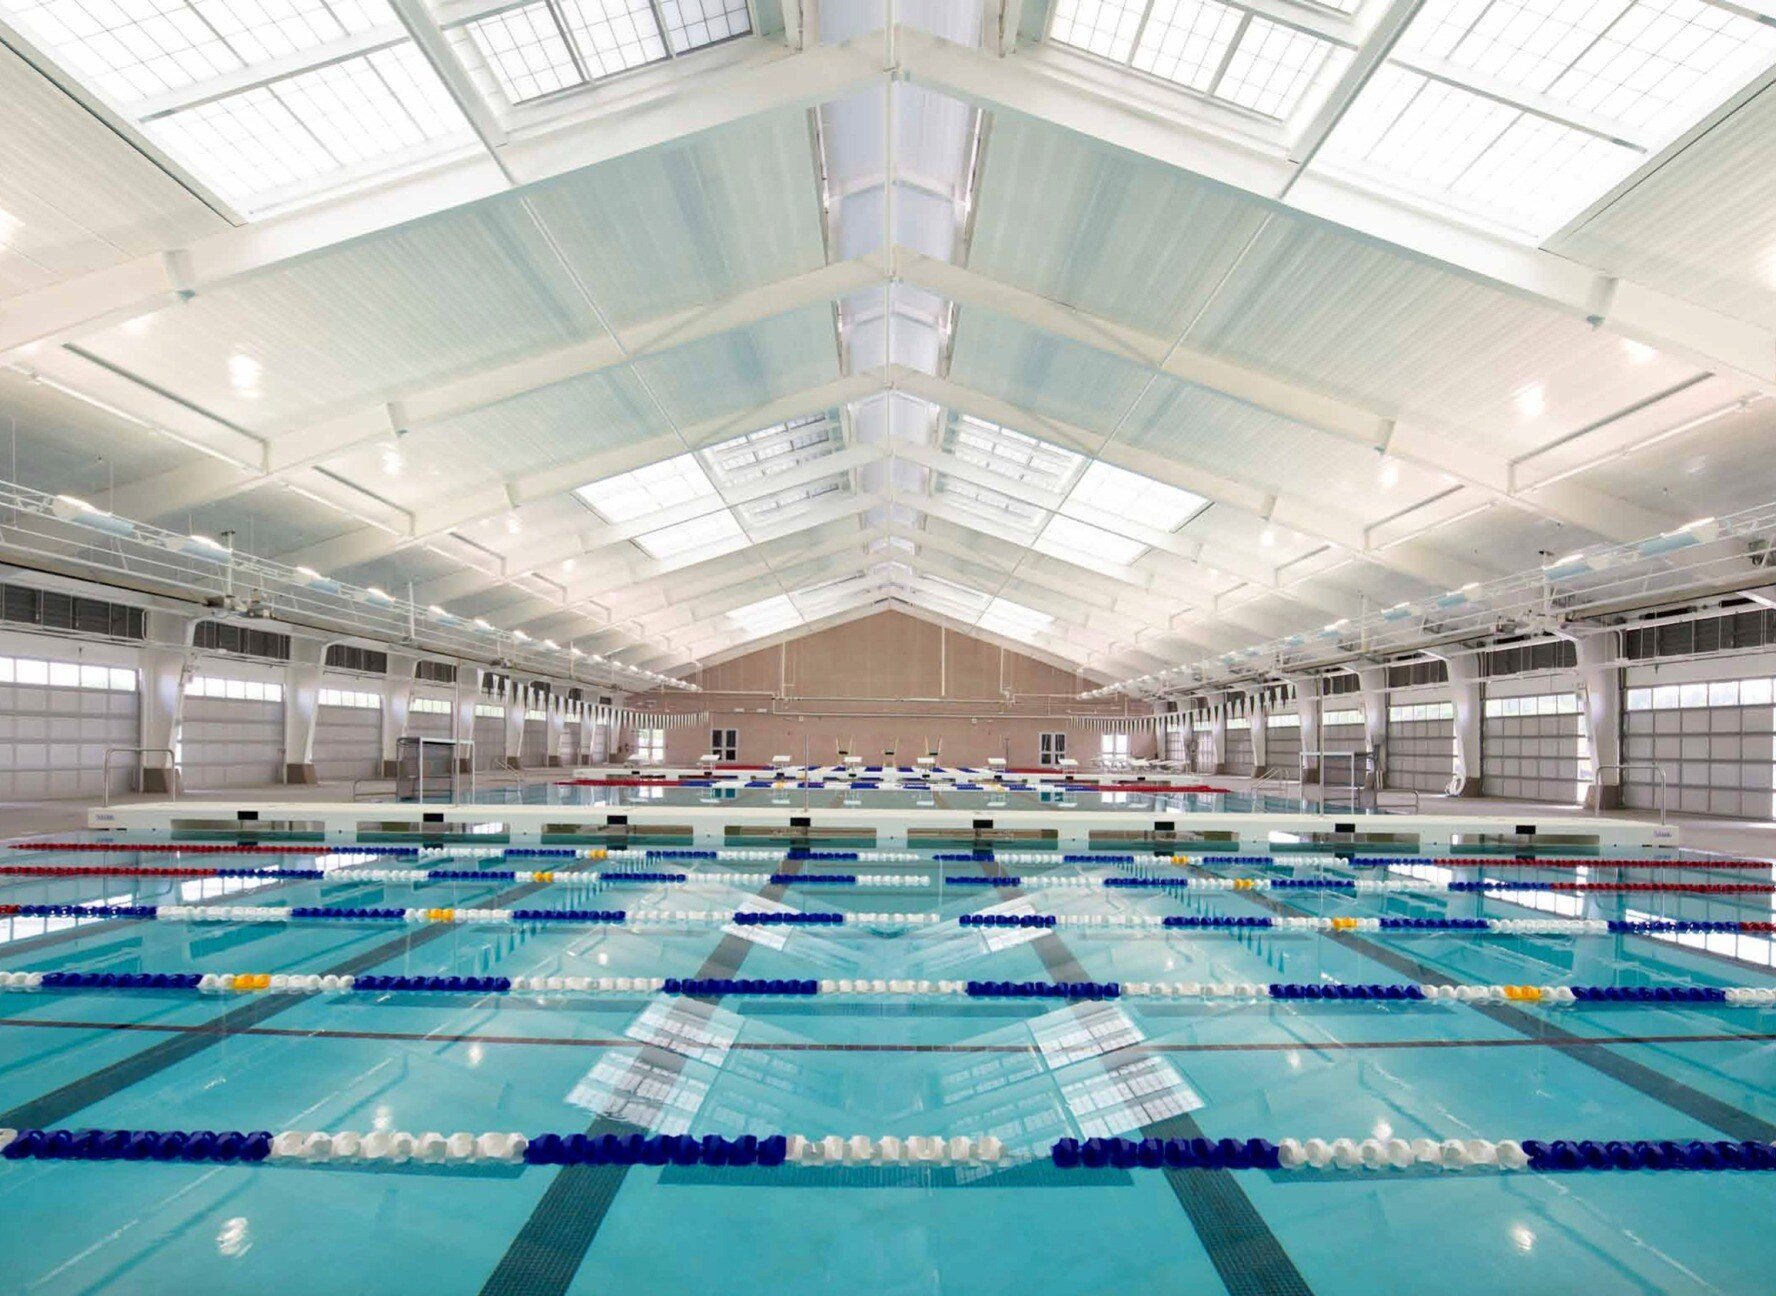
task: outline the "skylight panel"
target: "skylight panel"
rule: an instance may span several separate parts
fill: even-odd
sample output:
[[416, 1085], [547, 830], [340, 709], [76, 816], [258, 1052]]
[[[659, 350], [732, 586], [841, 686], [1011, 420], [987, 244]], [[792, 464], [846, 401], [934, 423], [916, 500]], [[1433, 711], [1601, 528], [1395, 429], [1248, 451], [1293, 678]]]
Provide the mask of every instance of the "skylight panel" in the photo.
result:
[[674, 53], [682, 53], [750, 33], [750, 22], [745, 0], [660, 0], [660, 14]]
[[395, 17], [383, 0], [345, 0], [333, 5], [321, 0], [257, 0], [247, 5], [234, 0], [134, 0], [121, 4], [106, 0], [42, 0], [13, 7], [23, 26], [63, 63], [120, 105], [125, 105], [187, 87], [383, 26], [395, 27]]
[[1776, 57], [1776, 29], [1746, 16], [1691, 0], [1635, 3], [1548, 88], [1550, 98], [1629, 125], [1654, 128], [1661, 144], [1690, 126], [1700, 116], [1722, 102]]
[[1699, 115], [1727, 97], [1776, 55], [1776, 31], [1748, 16], [1696, 0], [1431, 0], [1403, 37], [1397, 57], [1441, 60], [1453, 71], [1545, 96], [1549, 100], [1628, 127], [1649, 128], [1663, 141], [1684, 129]]
[[561, 7], [571, 35], [592, 77], [606, 76], [668, 57], [649, 0], [561, 0]]
[[1095, 461], [1087, 468], [1061, 511], [1073, 515], [1080, 506], [1113, 517], [1124, 517], [1161, 531], [1175, 531], [1207, 506], [1207, 500], [1192, 493], [1101, 461]]
[[1411, 194], [1441, 200], [1465, 213], [1476, 211], [1537, 238], [1550, 231], [1643, 160], [1637, 150], [1456, 86], [1387, 64], [1376, 75], [1326, 145], [1327, 161], [1351, 165]]
[[409, 41], [146, 120], [143, 127], [220, 193], [232, 200], [274, 202], [281, 192], [372, 161], [411, 154], [468, 132], [468, 125], [429, 65]]
[[936, 484], [937, 492], [971, 512], [1021, 532], [1032, 532], [1041, 521], [1043, 510], [956, 477], [941, 474]]
[[670, 507], [718, 497], [716, 489], [693, 455], [685, 454], [576, 488], [573, 493], [611, 524], [620, 524]]
[[1050, 33], [1059, 40], [1120, 62], [1128, 60], [1141, 19], [1145, 0], [1057, 0]]
[[1084, 461], [1082, 456], [1013, 430], [979, 419], [962, 416], [951, 425], [946, 446], [948, 451], [964, 461], [1019, 481], [1057, 492]]
[[1029, 639], [1050, 630], [1056, 621], [1054, 616], [1002, 598], [993, 598], [975, 623], [982, 629], [1020, 639]]
[[1245, 16], [1244, 11], [1210, 0], [1155, 0], [1132, 61], [1134, 67], [1205, 93], [1209, 90], [1225, 62]]
[[552, 8], [539, 0], [468, 22], [456, 30], [466, 35], [473, 43], [509, 101], [515, 104], [584, 83], [585, 79]]
[[797, 513], [803, 512], [809, 503], [821, 497], [840, 493], [846, 484], [843, 477], [836, 476], [779, 492], [763, 499], [751, 501], [740, 506], [739, 512], [747, 524], [780, 522]]
[[738, 521], [730, 510], [722, 510], [638, 536], [634, 542], [651, 557], [662, 560], [674, 558], [698, 551], [717, 552], [745, 544], [745, 537]]
[[1271, 117], [1287, 118], [1331, 60], [1341, 64], [1350, 57], [1331, 42], [1254, 15], [1245, 30], [1213, 91], [1214, 95]]
[[1148, 546], [1140, 541], [1117, 535], [1105, 529], [1064, 516], [1057, 515], [1051, 520], [1033, 546], [1043, 552], [1065, 559], [1085, 558], [1119, 567], [1128, 567], [1148, 552]]
[[826, 415], [813, 415], [764, 428], [710, 446], [701, 452], [705, 463], [727, 483], [736, 484], [752, 481], [793, 468], [838, 449], [836, 429]]
[[973, 619], [983, 614], [992, 598], [983, 592], [943, 578], [921, 572], [914, 574], [915, 587], [939, 604], [941, 608], [954, 614], [959, 610], [965, 619]]
[[726, 614], [728, 620], [748, 638], [760, 637], [780, 631], [801, 623], [803, 617], [787, 595], [779, 594], [730, 611]]

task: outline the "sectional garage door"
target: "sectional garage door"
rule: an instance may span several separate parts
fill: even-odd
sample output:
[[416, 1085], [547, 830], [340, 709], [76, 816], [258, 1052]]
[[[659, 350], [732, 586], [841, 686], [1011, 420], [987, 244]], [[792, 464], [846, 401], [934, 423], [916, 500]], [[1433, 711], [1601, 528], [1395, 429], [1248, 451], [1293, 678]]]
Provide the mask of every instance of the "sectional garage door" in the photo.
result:
[[[50, 797], [99, 797], [101, 788], [106, 748], [135, 746], [140, 740], [135, 670], [7, 656], [0, 659], [0, 798], [30, 799]], [[127, 791], [134, 756], [113, 758], [112, 792]]]
[[482, 707], [489, 704], [479, 704], [476, 712], [473, 737], [475, 745], [474, 758], [478, 768], [490, 768], [504, 764], [505, 721], [503, 708], [489, 707], [489, 711], [498, 714], [482, 714]]
[[188, 681], [180, 732], [180, 761], [185, 788], [208, 789], [273, 783], [281, 779], [283, 760], [283, 690], [280, 684], [213, 676], [200, 676]]
[[524, 723], [522, 739], [520, 763], [525, 767], [537, 767], [547, 765], [547, 720], [527, 717]]
[[1266, 748], [1266, 766], [1269, 771], [1293, 775], [1299, 772], [1301, 737], [1298, 714], [1273, 714], [1267, 717]]
[[1582, 784], [1589, 779], [1589, 751], [1584, 735], [1576, 690], [1536, 695], [1486, 698], [1484, 709], [1482, 739], [1482, 789], [1483, 795], [1572, 804], [1582, 796]]
[[1230, 775], [1245, 776], [1253, 773], [1253, 745], [1249, 727], [1235, 728], [1235, 721], [1229, 721], [1226, 737], [1227, 748], [1224, 764], [1225, 772]]
[[1447, 702], [1424, 702], [1390, 706], [1387, 736], [1387, 786], [1442, 793], [1454, 774], [1454, 704]]
[[370, 692], [327, 688], [320, 691], [313, 756], [317, 777], [323, 781], [341, 781], [369, 777], [379, 773], [381, 757], [381, 704], [379, 695]]
[[[1711, 682], [1630, 686], [1625, 696], [1623, 762], [1628, 765], [1657, 764], [1669, 782], [1668, 808], [1673, 811], [1765, 819], [1772, 818], [1773, 726], [1772, 679], [1762, 677]], [[1658, 804], [1656, 777], [1650, 770], [1630, 768], [1623, 773], [1625, 804], [1650, 809]]]
[[411, 736], [446, 739], [452, 736], [451, 702], [447, 699], [415, 696], [410, 705], [407, 724], [407, 733]]

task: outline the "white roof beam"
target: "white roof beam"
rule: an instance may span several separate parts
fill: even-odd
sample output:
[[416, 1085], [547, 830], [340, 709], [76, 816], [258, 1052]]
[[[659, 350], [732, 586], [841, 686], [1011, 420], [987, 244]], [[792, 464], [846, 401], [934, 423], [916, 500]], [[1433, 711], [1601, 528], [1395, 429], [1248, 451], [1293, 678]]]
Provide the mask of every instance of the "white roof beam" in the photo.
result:
[[[712, 563], [690, 575], [678, 577], [669, 582], [643, 582], [599, 599], [615, 617], [638, 618], [672, 607], [681, 599], [700, 597], [728, 588], [737, 583], [767, 582], [770, 573], [738, 561]], [[783, 560], [790, 563], [837, 556], [866, 545], [885, 533], [881, 528], [846, 529], [841, 522], [828, 528], [828, 534], [813, 545], [801, 543], [784, 547]], [[804, 542], [808, 537], [804, 535], [797, 539]]]
[[743, 327], [880, 282], [880, 271], [868, 262], [843, 262], [750, 289], [715, 304], [672, 313], [592, 339], [482, 369], [318, 422], [276, 432], [250, 450], [252, 465], [196, 464], [118, 487], [116, 510], [131, 516], [157, 516], [207, 504], [271, 480], [288, 479], [309, 468], [362, 449], [566, 381], [610, 369], [714, 335]]
[[[1108, 352], [1146, 368], [1218, 392], [1265, 411], [1360, 446], [1455, 477], [1470, 486], [1497, 497], [1511, 497], [1510, 459], [1477, 447], [1470, 441], [1415, 422], [1393, 420], [1375, 411], [1280, 378], [1133, 329], [904, 249], [895, 249], [895, 266], [901, 278], [963, 305], [991, 311], [1077, 343]], [[1620, 501], [1607, 515], [1584, 511], [1568, 515], [1559, 496], [1523, 497], [1524, 502], [1537, 512], [1592, 530], [1602, 521], [1601, 535], [1619, 542], [1667, 529], [1683, 521]], [[1111, 458], [1118, 446], [1097, 433], [1101, 457]]]
[[199, 239], [170, 259], [159, 252], [13, 297], [0, 314], [0, 356], [32, 343], [60, 342], [167, 305], [236, 278], [491, 197], [765, 112], [807, 109], [883, 79], [878, 43], [872, 39], [789, 52], [775, 42], [750, 37], [687, 59], [637, 71], [576, 100], [576, 108], [547, 125], [501, 146], [499, 162], [484, 153], [425, 169], [409, 177]]
[[1334, 503], [1303, 495], [1273, 493], [1260, 485], [1234, 480], [1174, 458], [1117, 441], [1104, 444], [1104, 436], [1051, 419], [945, 379], [898, 367], [892, 374], [896, 389], [937, 405], [1007, 426], [1086, 455], [1095, 453], [1103, 461], [1158, 480], [1310, 538], [1336, 545], [1377, 564], [1423, 578], [1424, 570], [1435, 570], [1442, 575], [1428, 583], [1450, 586], [1494, 574], [1412, 542], [1410, 555], [1405, 544], [1384, 550], [1368, 548], [1367, 525], [1342, 515]]
[[1676, 355], [1716, 372], [1732, 372], [1766, 393], [1776, 392], [1776, 332], [1535, 248], [1494, 236], [1314, 173], [1300, 174], [1289, 156], [1267, 150], [1132, 99], [1091, 60], [1047, 44], [1012, 60], [947, 42], [911, 28], [901, 28], [895, 40], [902, 76], [978, 105], [1013, 111], [1253, 195], [1277, 209], [1303, 214]]
[[744, 411], [597, 452], [560, 465], [472, 489], [416, 510], [412, 532], [400, 536], [372, 527], [279, 556], [279, 561], [334, 571], [382, 557], [414, 543], [504, 513], [523, 504], [556, 497], [579, 486], [685, 453], [688, 446], [695, 451], [742, 433], [827, 409], [881, 389], [879, 377], [841, 379]]

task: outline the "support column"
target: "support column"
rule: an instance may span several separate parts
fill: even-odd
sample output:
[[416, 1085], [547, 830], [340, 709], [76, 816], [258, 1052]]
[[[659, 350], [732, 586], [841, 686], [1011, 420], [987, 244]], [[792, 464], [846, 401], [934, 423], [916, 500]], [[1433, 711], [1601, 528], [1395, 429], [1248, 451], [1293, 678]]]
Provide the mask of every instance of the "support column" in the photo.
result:
[[1589, 767], [1595, 776], [1585, 792], [1583, 808], [1594, 811], [1622, 809], [1621, 677], [1618, 632], [1613, 630], [1569, 630], [1560, 632], [1576, 644], [1582, 720], [1586, 724], [1590, 755]]
[[1253, 761], [1254, 778], [1262, 778], [1267, 762], [1267, 749], [1268, 735], [1267, 731], [1268, 707], [1266, 691], [1261, 688], [1247, 693]]
[[1232, 694], [1224, 692], [1217, 695], [1211, 710], [1211, 738], [1213, 750], [1212, 768], [1206, 772], [1220, 777], [1226, 773], [1227, 733], [1227, 710]]
[[527, 703], [527, 692], [510, 679], [503, 689], [506, 695], [503, 762], [506, 768], [517, 770], [521, 767], [522, 743]]
[[162, 753], [138, 753], [141, 772], [140, 790], [145, 793], [167, 793], [175, 790], [175, 773], [163, 751], [179, 749], [185, 686], [191, 672], [191, 646], [196, 620], [171, 613], [151, 610], [147, 614], [147, 637], [151, 644], [140, 652], [139, 743], [143, 748], [162, 749]]
[[1374, 754], [1374, 768], [1372, 774], [1365, 776], [1363, 786], [1377, 791], [1384, 786], [1387, 761], [1388, 694], [1387, 685], [1387, 668], [1383, 666], [1365, 666], [1357, 668], [1364, 718], [1366, 747]]
[[[1319, 676], [1292, 676], [1285, 679], [1295, 691], [1300, 722], [1299, 731], [1301, 753], [1318, 752], [1321, 748], [1321, 707], [1319, 693]], [[1310, 781], [1320, 781], [1320, 768], [1318, 758], [1302, 755], [1300, 774], [1303, 787]]]
[[380, 771], [383, 778], [395, 778], [397, 740], [407, 734], [417, 658], [388, 654], [388, 675], [382, 691], [381, 759]]
[[546, 764], [551, 767], [560, 767], [564, 764], [561, 752], [561, 745], [566, 726], [566, 717], [565, 702], [551, 694], [546, 711]]
[[326, 643], [316, 640], [292, 639], [291, 656], [285, 669], [284, 706], [284, 781], [289, 784], [314, 784], [318, 782], [313, 753], [318, 712], [318, 693], [324, 666]]
[[[481, 696], [482, 668], [460, 663], [457, 668], [456, 688], [452, 704], [452, 738], [459, 742], [473, 742], [475, 730], [475, 709]], [[470, 756], [458, 756], [459, 772], [469, 773], [471, 764], [480, 754], [472, 751]], [[485, 756], [479, 758], [485, 764]]]
[[1481, 795], [1482, 747], [1484, 700], [1483, 678], [1480, 672], [1481, 657], [1473, 652], [1441, 656], [1447, 665], [1454, 713], [1455, 773], [1449, 796], [1476, 798]]

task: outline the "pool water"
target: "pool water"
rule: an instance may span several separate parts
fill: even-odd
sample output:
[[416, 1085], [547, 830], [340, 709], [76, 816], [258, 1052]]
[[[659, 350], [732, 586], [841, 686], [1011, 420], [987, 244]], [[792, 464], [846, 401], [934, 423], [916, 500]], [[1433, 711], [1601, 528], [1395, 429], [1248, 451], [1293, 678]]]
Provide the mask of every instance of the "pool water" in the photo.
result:
[[[1226, 1292], [1764, 1292], [1776, 1267], [1776, 1174], [1057, 1169], [1048, 1153], [1064, 1137], [1776, 1139], [1776, 1010], [1693, 1003], [1496, 1004], [1123, 998], [1089, 1002], [891, 995], [810, 998], [398, 993], [210, 996], [174, 989], [0, 993], [0, 1127], [62, 1129], [358, 1130], [997, 1136], [1008, 1158], [999, 1166], [602, 1166], [0, 1161], [0, 1286], [19, 1292], [601, 1293], [615, 1291], [975, 1293]], [[982, 872], [981, 864], [805, 864], [803, 870], [930, 875], [930, 886], [895, 891], [797, 882], [751, 890], [698, 877], [781, 864], [678, 859], [632, 866], [687, 872], [691, 882], [590, 888], [479, 879], [417, 883], [68, 875], [0, 879], [0, 904], [315, 905], [368, 908], [565, 907], [935, 912], [930, 925], [638, 930], [620, 926], [141, 921], [0, 917], [0, 970], [20, 971], [379, 973], [408, 975], [978, 979], [1003, 981], [1776, 985], [1768, 935], [1475, 936], [1469, 933], [970, 928], [962, 913], [1566, 917], [1769, 920], [1769, 893], [1362, 894], [957, 886], [939, 878]], [[11, 852], [0, 864], [312, 868], [315, 855]], [[1424, 863], [1386, 874], [1332, 859], [1274, 867], [1209, 862], [1210, 874], [1475, 878]], [[1712, 872], [1676, 859], [1657, 869], [1588, 868], [1592, 881], [1771, 881], [1769, 869]], [[1116, 874], [1115, 864], [1057, 862], [1008, 868], [1028, 879]], [[494, 851], [450, 868], [544, 868]], [[1573, 878], [1572, 869], [1516, 868], [1513, 879]]]

